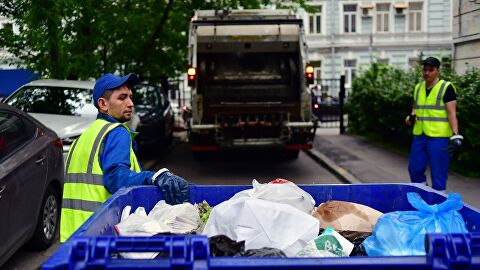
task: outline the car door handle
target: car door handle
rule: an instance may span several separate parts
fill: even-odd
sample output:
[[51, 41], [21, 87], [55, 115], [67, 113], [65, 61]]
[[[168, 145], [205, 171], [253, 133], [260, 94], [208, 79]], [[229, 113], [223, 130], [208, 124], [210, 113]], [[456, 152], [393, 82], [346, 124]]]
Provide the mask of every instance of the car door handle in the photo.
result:
[[46, 159], [46, 155], [39, 157], [35, 162], [36, 164], [40, 164]]

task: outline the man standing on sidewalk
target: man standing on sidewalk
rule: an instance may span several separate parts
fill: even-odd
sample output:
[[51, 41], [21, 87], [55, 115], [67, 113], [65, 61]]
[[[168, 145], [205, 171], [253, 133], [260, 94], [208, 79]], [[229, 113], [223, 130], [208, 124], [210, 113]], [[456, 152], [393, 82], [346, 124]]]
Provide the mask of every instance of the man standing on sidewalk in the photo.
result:
[[414, 106], [411, 114], [405, 120], [407, 125], [414, 125], [413, 132], [414, 136], [409, 159], [409, 164], [408, 168], [410, 176], [412, 182], [426, 184], [426, 178], [425, 174], [427, 163], [430, 164], [432, 184], [433, 189], [445, 192], [450, 156], [462, 143], [463, 137], [459, 134], [458, 123], [456, 113], [456, 90], [452, 83], [439, 79], [440, 67], [440, 63], [438, 59], [433, 57], [429, 57], [422, 62], [423, 68], [423, 81], [416, 85], [414, 92]]

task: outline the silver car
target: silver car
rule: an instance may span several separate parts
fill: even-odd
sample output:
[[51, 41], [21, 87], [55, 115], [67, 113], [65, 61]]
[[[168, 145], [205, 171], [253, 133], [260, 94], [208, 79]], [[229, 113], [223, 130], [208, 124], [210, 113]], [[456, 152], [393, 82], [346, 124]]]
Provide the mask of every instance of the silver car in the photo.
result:
[[[21, 87], [3, 101], [26, 112], [56, 132], [62, 140], [63, 144], [64, 155], [66, 155], [73, 141], [81, 135], [96, 118], [98, 111], [92, 102], [92, 94], [95, 81], [90, 81], [56, 80], [48, 79], [33, 81]], [[127, 124], [131, 128], [136, 129], [140, 120], [134, 112], [132, 119]]]
[[0, 266], [26, 242], [30, 241], [32, 247], [39, 249], [45, 249], [53, 243], [59, 227], [59, 221], [63, 184], [63, 169], [62, 142], [54, 132], [27, 114], [6, 104], [0, 103], [0, 242]]

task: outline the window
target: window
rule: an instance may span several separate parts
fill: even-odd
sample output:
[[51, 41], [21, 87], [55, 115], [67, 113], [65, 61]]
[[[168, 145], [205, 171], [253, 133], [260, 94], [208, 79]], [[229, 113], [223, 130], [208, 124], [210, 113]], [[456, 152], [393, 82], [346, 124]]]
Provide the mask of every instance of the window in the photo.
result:
[[138, 112], [142, 112], [153, 109], [159, 106], [163, 106], [163, 104], [157, 88], [153, 86], [145, 85], [140, 84], [134, 87], [134, 92], [133, 90], [134, 95], [133, 99], [135, 108]]
[[422, 30], [422, 18], [423, 2], [410, 2], [408, 6], [408, 23], [409, 31], [413, 32], [417, 32]]
[[16, 151], [28, 141], [35, 136], [35, 130], [32, 125], [28, 125], [19, 117], [10, 113], [4, 112], [0, 112], [0, 160], [12, 153]]
[[315, 13], [313, 13], [309, 14], [309, 33], [312, 34], [317, 34], [322, 33], [322, 7], [320, 6], [316, 6], [311, 8], [315, 9]]
[[377, 58], [377, 63], [379, 64], [388, 65], [389, 63], [389, 59], [387, 58], [379, 58], [378, 60]]
[[386, 3], [381, 3], [383, 4], [377, 4], [376, 7], [376, 31], [379, 32], [388, 32], [389, 30], [389, 26], [390, 8], [390, 4]]
[[345, 83], [347, 87], [351, 87], [351, 85], [354, 79], [355, 79], [356, 73], [357, 60], [355, 59], [346, 59], [344, 60], [345, 78]]
[[347, 4], [343, 6], [344, 14], [344, 33], [355, 33], [356, 31], [356, 23], [357, 9], [357, 5], [353, 4]]
[[321, 62], [320, 60], [318, 61], [311, 61], [310, 64], [311, 65], [314, 67], [314, 77], [317, 81], [318, 83], [321, 78]]
[[408, 66], [411, 67], [415, 67], [418, 63], [418, 58], [416, 57], [412, 57], [408, 58]]
[[48, 86], [28, 86], [21, 89], [5, 102], [10, 105], [18, 108], [26, 112], [33, 113], [38, 113], [55, 114], [75, 116], [95, 116], [98, 112], [92, 101], [92, 89], [85, 89], [64, 87]]

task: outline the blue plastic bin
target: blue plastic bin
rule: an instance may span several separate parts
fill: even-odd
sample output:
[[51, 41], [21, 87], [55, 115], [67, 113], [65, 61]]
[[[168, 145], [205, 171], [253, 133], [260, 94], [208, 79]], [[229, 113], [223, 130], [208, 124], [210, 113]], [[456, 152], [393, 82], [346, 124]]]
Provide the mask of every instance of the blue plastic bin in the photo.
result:
[[[426, 240], [427, 256], [383, 257], [304, 258], [265, 258], [209, 257], [208, 237], [200, 235], [187, 236], [169, 235], [150, 237], [115, 237], [114, 226], [119, 222], [122, 209], [127, 205], [131, 205], [133, 210], [142, 205], [148, 212], [163, 197], [156, 187], [142, 186], [119, 190], [65, 243], [61, 245], [49, 260], [41, 267], [44, 269], [175, 269], [336, 269], [480, 269], [480, 233], [475, 233], [480, 227], [480, 211], [466, 204], [460, 211], [471, 234], [429, 234]], [[360, 185], [301, 185], [299, 186], [312, 195], [317, 205], [328, 200], [341, 200], [363, 204], [384, 212], [414, 210], [407, 200], [406, 192], [417, 192], [429, 204], [442, 203], [447, 197], [427, 187], [413, 184], [362, 184]], [[190, 198], [192, 203], [206, 201], [213, 206], [231, 198], [234, 194], [251, 186], [199, 186], [192, 185]], [[166, 257], [150, 260], [130, 260], [117, 257], [118, 252], [137, 252], [140, 251], [155, 251], [164, 253]]]

